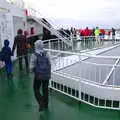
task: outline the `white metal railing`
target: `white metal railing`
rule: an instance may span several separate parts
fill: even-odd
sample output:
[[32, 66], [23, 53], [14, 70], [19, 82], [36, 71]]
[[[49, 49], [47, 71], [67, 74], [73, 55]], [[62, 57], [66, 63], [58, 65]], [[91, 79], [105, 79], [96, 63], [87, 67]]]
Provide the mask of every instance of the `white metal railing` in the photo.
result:
[[109, 79], [112, 73], [114, 72], [115, 68], [116, 67], [117, 67], [118, 62], [119, 64], [120, 58], [118, 58], [112, 68], [105, 80], [104, 80], [103, 84], [104, 86]]
[[[47, 19], [46, 21], [46, 17], [43, 15], [38, 11], [37, 11], [34, 9], [30, 7], [28, 9], [29, 16], [32, 16], [42, 19], [40, 20], [50, 28], [54, 28], [53, 27], [48, 21]], [[62, 30], [67, 36], [71, 36], [69, 35], [63, 30]], [[57, 33], [61, 36], [63, 35], [59, 32]]]
[[[45, 40], [43, 41], [45, 46], [44, 46], [46, 49], [55, 49], [55, 50], [62, 50], [62, 51], [65, 51], [65, 50], [67, 51], [70, 50], [71, 51], [73, 49], [73, 43], [71, 47], [70, 47], [64, 43], [64, 41], [58, 38], [54, 39]], [[67, 40], [68, 38], [64, 38], [64, 40]], [[70, 50], [71, 49], [71, 50]]]
[[[51, 88], [75, 99], [79, 101], [81, 101], [94, 107], [103, 108], [109, 109], [120, 110], [120, 99], [119, 95], [120, 89], [120, 85], [119, 81], [120, 77], [119, 76], [120, 66], [119, 62], [120, 56], [98, 56], [100, 55], [95, 56], [91, 56], [91, 57], [84, 54], [63, 51], [51, 50], [48, 49], [51, 55], [58, 54], [59, 52], [59, 56], [52, 60], [52, 72], [53, 74], [50, 83], [50, 88]], [[110, 63], [102, 62], [104, 63], [97, 62], [97, 60], [104, 60], [111, 61]]]
[[[111, 109], [120, 110], [120, 102], [118, 98], [117, 101], [115, 97], [115, 99], [110, 97], [113, 95], [114, 97], [114, 94], [119, 97], [117, 90], [120, 86], [119, 81], [115, 81], [119, 79], [118, 76], [120, 68], [119, 61], [120, 56], [111, 56], [113, 57], [107, 56], [101, 56], [97, 55], [91, 56], [91, 57], [86, 54], [77, 53], [73, 52], [69, 52], [63, 51], [53, 50], [47, 49], [47, 50], [53, 57], [51, 58], [52, 60], [52, 76], [49, 87], [62, 93], [71, 97], [75, 99], [86, 103], [95, 107]], [[106, 76], [109, 75], [110, 72], [114, 65], [115, 68], [113, 72], [112, 79], [111, 78], [109, 82], [109, 78], [106, 83], [107, 84], [103, 84], [106, 79]], [[102, 59], [112, 61], [111, 63], [97, 62], [97, 60], [101, 60]], [[100, 94], [99, 90], [101, 91], [102, 88], [106, 94], [107, 92], [106, 97], [101, 97], [102, 91]], [[90, 89], [93, 89], [93, 95], [88, 91], [87, 90], [89, 85], [91, 85]], [[112, 90], [114, 91], [115, 90], [116, 91], [111, 93], [113, 94], [108, 95]], [[55, 57], [53, 56], [57, 54], [59, 54], [58, 56], [54, 58]], [[78, 72], [78, 74], [72, 74], [76, 72]], [[94, 61], [91, 61], [91, 60], [98, 59]], [[96, 89], [94, 90], [93, 88], [95, 87]], [[73, 67], [72, 68], [72, 69], [69, 68]], [[98, 94], [95, 93], [98, 92]], [[111, 64], [114, 63], [116, 64]], [[78, 67], [78, 71], [77, 69]]]
[[[98, 84], [102, 86], [107, 86], [106, 83], [108, 81], [109, 81], [110, 76], [116, 69], [115, 70], [116, 66], [119, 70], [120, 65], [118, 65], [120, 56], [98, 56], [100, 55], [95, 56], [91, 56], [91, 57], [86, 54], [87, 55], [83, 54], [70, 52], [63, 51], [51, 50], [46, 49], [50, 52], [50, 54], [54, 56], [54, 55], [58, 55], [55, 60], [54, 59], [52, 66], [53, 64], [53, 71], [63, 75], [64, 77], [64, 75], [79, 79], [83, 79], [90, 82]], [[112, 62], [109, 64], [105, 62], [101, 63], [98, 63], [97, 60], [110, 61]], [[120, 86], [120, 84], [118, 85], [115, 84], [117, 83], [111, 82], [108, 86], [110, 85], [115, 86]], [[115, 78], [117, 74], [116, 73], [113, 79], [112, 77], [112, 81], [115, 81]], [[88, 60], [93, 59], [94, 62]], [[74, 70], [76, 70], [77, 74], [76, 74]], [[75, 67], [72, 67], [73, 66]], [[70, 72], [67, 72], [68, 71]]]
[[[97, 39], [96, 36], [80, 36], [79, 34], [78, 40], [87, 40], [91, 39], [97, 41], [101, 41], [108, 40], [113, 42], [120, 41], [120, 37], [116, 37], [118, 36], [114, 37], [114, 40], [113, 37], [108, 37], [110, 36], [106, 35], [103, 37], [98, 36], [100, 37]], [[77, 37], [72, 36], [73, 39], [76, 39]], [[119, 34], [118, 33], [118, 35], [119, 35]]]
[[51, 32], [51, 34], [57, 35], [56, 36], [60, 39], [64, 41], [64, 43], [65, 43], [70, 46], [72, 45], [70, 44], [72, 44], [70, 40], [64, 36], [51, 25], [45, 17], [41, 15], [42, 14], [32, 8], [29, 8], [28, 10], [30, 18], [31, 17], [36, 21], [42, 25]]
[[[68, 46], [64, 44], [64, 42], [60, 39], [59, 38], [46, 40], [43, 41], [45, 45], [45, 48], [48, 49], [52, 49], [66, 51], [82, 52], [87, 52], [96, 50], [102, 48], [106, 48], [114, 45], [118, 45], [119, 43], [119, 41], [115, 42], [115, 44], [114, 44], [110, 41], [103, 41], [99, 42], [99, 43], [93, 40], [88, 40], [88, 41], [84, 39], [85, 37], [80, 41], [77, 41], [76, 38], [71, 39], [71, 44], [72, 43], [71, 47]], [[63, 38], [65, 39], [69, 39], [71, 38]], [[86, 38], [88, 38], [87, 36]]]
[[55, 35], [60, 39], [63, 41], [64, 41], [64, 43], [70, 46], [71, 46], [71, 41], [67, 38], [64, 37], [60, 32], [55, 29], [47, 22], [44, 21], [46, 20], [36, 18], [32, 18], [34, 19], [39, 23], [42, 25], [51, 32], [51, 34]]

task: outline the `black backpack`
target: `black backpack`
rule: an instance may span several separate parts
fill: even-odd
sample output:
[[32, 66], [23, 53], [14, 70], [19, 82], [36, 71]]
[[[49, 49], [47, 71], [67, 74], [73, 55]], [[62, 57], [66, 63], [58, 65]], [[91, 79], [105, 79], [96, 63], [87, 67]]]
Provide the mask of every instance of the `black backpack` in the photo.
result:
[[37, 80], [49, 80], [51, 77], [51, 64], [48, 57], [45, 55], [48, 53], [44, 52], [40, 54], [35, 54], [37, 58], [36, 60], [35, 67], [35, 75]]

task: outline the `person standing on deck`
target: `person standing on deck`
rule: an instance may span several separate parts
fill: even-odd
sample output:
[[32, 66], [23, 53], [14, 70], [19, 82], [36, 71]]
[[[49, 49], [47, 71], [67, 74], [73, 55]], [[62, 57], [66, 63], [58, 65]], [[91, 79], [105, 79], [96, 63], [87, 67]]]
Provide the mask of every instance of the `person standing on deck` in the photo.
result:
[[100, 39], [103, 40], [105, 35], [105, 30], [104, 29], [100, 29], [100, 33], [101, 33]]
[[99, 42], [100, 42], [100, 31], [99, 27], [96, 27], [95, 32], [96, 41]]
[[22, 70], [23, 69], [22, 64], [22, 60], [24, 57], [26, 66], [26, 71], [29, 72], [28, 57], [27, 53], [28, 53], [27, 49], [26, 45], [27, 47], [27, 42], [26, 38], [23, 34], [23, 30], [21, 29], [20, 28], [17, 32], [17, 36], [15, 36], [14, 42], [12, 50], [12, 54], [14, 54], [15, 49], [17, 48], [17, 55], [19, 62], [19, 69]]
[[115, 33], [116, 31], [113, 27], [111, 33], [112, 31], [112, 40], [113, 42], [112, 43], [116, 42], [115, 41]]
[[8, 79], [9, 78], [13, 76], [12, 73], [12, 62], [11, 58], [12, 54], [11, 48], [9, 46], [9, 40], [5, 39], [7, 40], [4, 40], [4, 46], [1, 51], [0, 54], [0, 60], [4, 61], [5, 65], [5, 69], [7, 74]]
[[[31, 57], [30, 66], [30, 70], [33, 71], [35, 76], [34, 77], [34, 85], [33, 85], [35, 97], [39, 105], [39, 111], [43, 110], [44, 108], [48, 108], [48, 88], [49, 80], [51, 77], [51, 63], [49, 57], [47, 53], [44, 49], [43, 47], [43, 43], [42, 40], [37, 40], [35, 43], [35, 52]], [[40, 87], [42, 87], [42, 95], [40, 92]]]

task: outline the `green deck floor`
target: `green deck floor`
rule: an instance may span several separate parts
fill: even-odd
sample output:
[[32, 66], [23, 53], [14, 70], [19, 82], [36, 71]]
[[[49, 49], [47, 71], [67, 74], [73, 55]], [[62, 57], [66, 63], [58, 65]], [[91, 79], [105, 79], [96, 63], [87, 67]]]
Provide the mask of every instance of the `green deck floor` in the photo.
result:
[[3, 72], [0, 73], [1, 76], [0, 81], [0, 120], [120, 120], [120, 111], [106, 110], [94, 108], [90, 106], [83, 103], [79, 103], [79, 102], [72, 99], [59, 93], [52, 90], [50, 93], [49, 100], [50, 98], [49, 105], [49, 109], [43, 112], [39, 113], [38, 110], [36, 102], [34, 98], [32, 87], [33, 80], [33, 75], [27, 75], [25, 71], [21, 72], [20, 73], [18, 69], [16, 64], [16, 67], [14, 67], [14, 75], [13, 79], [9, 80], [11, 79], [8, 80]]

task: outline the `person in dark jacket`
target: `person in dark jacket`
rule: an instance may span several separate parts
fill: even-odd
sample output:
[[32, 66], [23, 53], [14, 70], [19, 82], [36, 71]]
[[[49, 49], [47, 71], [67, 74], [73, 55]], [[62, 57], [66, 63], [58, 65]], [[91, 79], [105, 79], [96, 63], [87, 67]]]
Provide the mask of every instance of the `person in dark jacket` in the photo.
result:
[[20, 28], [17, 32], [17, 34], [19, 35], [15, 36], [12, 52], [13, 55], [15, 50], [17, 47], [17, 56], [19, 60], [19, 69], [22, 70], [23, 69], [22, 64], [22, 59], [24, 58], [25, 59], [26, 69], [27, 73], [29, 71], [28, 58], [27, 52], [28, 54], [27, 49], [27, 42], [26, 38], [23, 34], [22, 28], [21, 30]]
[[[39, 105], [39, 111], [43, 110], [44, 108], [48, 108], [48, 88], [49, 80], [51, 76], [51, 64], [48, 54], [44, 51], [43, 46], [43, 42], [41, 40], [37, 40], [35, 43], [35, 54], [33, 54], [32, 58], [31, 56], [30, 68], [34, 73], [35, 74], [34, 83], [34, 91], [35, 97]], [[42, 95], [40, 92], [40, 87], [42, 87]]]
[[12, 73], [12, 62], [11, 58], [12, 54], [11, 49], [9, 46], [9, 40], [4, 40], [4, 47], [2, 48], [1, 55], [0, 54], [1, 58], [0, 59], [5, 62], [5, 68], [7, 75], [8, 78], [13, 76]]
[[113, 27], [111, 33], [112, 31], [112, 42], [114, 45], [115, 39], [115, 35], [116, 31]]

